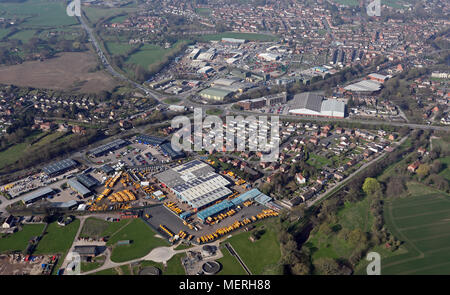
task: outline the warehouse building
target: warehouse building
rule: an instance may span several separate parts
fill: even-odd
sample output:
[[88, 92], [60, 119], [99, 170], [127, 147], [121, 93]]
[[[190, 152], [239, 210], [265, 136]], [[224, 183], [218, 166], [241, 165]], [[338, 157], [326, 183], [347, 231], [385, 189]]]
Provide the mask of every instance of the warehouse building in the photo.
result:
[[76, 192], [82, 197], [84, 198], [90, 195], [91, 195], [91, 191], [82, 184], [77, 180], [74, 178], [68, 180], [67, 185]]
[[102, 156], [108, 153], [108, 152], [116, 150], [128, 144], [128, 142], [122, 139], [118, 139], [108, 143], [100, 146], [90, 150], [89, 153], [91, 156], [96, 157]]
[[219, 101], [223, 101], [225, 99], [229, 97], [233, 94], [233, 92], [228, 90], [212, 87], [210, 88], [209, 88], [202, 90], [199, 94], [202, 98]]
[[90, 175], [88, 174], [79, 174], [81, 175], [77, 175], [76, 177], [79, 182], [86, 187], [86, 188], [91, 189], [96, 186], [99, 185], [99, 181]]
[[175, 151], [172, 147], [171, 143], [169, 142], [165, 139], [153, 136], [145, 135], [137, 135], [136, 139], [138, 143], [143, 144], [150, 145], [154, 147], [159, 147], [162, 154], [168, 157], [173, 160], [181, 158], [185, 156], [184, 152], [180, 151]]
[[195, 160], [190, 162], [174, 167], [156, 175], [155, 176], [163, 185], [168, 188], [182, 201], [188, 204], [196, 211], [224, 198], [232, 193], [227, 186], [231, 183], [222, 176], [216, 173], [212, 167], [201, 161]]
[[381, 90], [382, 84], [379, 82], [375, 80], [362, 80], [362, 81], [349, 85], [344, 88], [347, 91], [359, 93], [367, 93], [365, 94], [373, 93], [377, 92]]
[[73, 168], [79, 164], [73, 160], [69, 158], [70, 159], [65, 159], [51, 164], [43, 168], [43, 172], [52, 177], [63, 173]]
[[166, 141], [165, 139], [153, 136], [145, 135], [138, 135], [136, 138], [137, 142], [141, 144], [144, 144], [154, 146], [159, 146], [165, 142]]
[[221, 202], [211, 206], [197, 213], [197, 217], [204, 222], [210, 217], [214, 216], [224, 211], [226, 211], [234, 207], [238, 206], [247, 201], [254, 200], [263, 205], [265, 205], [272, 200], [272, 199], [255, 188], [242, 194], [235, 198], [231, 200], [224, 200]]
[[44, 187], [44, 188], [39, 189], [31, 193], [26, 195], [22, 200], [24, 204], [28, 204], [27, 205], [35, 202], [41, 199], [50, 195], [54, 194], [54, 190], [52, 188], [48, 187]]
[[295, 95], [293, 100], [291, 103], [291, 109], [288, 111], [293, 114], [305, 116], [317, 116], [333, 118], [344, 118], [346, 113], [345, 111], [346, 107], [345, 102], [332, 99], [325, 99], [323, 96], [313, 93], [308, 92]]

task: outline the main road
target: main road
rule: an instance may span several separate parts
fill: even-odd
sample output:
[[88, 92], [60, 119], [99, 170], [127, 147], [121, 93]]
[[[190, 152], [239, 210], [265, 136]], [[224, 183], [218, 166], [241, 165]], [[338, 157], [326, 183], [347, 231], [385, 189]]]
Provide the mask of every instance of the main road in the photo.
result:
[[160, 103], [166, 105], [162, 100], [163, 97], [159, 94], [146, 87], [145, 86], [134, 81], [130, 79], [124, 75], [116, 71], [111, 65], [106, 56], [99, 45], [92, 28], [89, 27], [89, 26], [83, 17], [77, 17], [81, 25], [88, 35], [89, 39], [97, 53], [102, 63], [105, 68], [111, 75], [132, 85], [136, 88], [140, 90], [149, 95], [155, 99]]

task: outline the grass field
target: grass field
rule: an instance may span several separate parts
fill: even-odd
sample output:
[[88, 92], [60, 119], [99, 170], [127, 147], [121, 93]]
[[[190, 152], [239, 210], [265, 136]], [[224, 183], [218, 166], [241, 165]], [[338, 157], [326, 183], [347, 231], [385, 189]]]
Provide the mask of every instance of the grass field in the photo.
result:
[[140, 65], [147, 70], [149, 66], [160, 61], [171, 51], [173, 47], [170, 49], [166, 49], [161, 47], [157, 45], [149, 44], [145, 44], [140, 50], [133, 54], [127, 59], [127, 63], [131, 63]]
[[183, 266], [181, 263], [181, 258], [185, 256], [185, 253], [181, 253], [174, 256], [168, 261], [166, 266], [163, 270], [163, 274], [168, 275], [184, 275], [186, 274]]
[[6, 237], [0, 239], [0, 253], [10, 252], [17, 251], [24, 251], [26, 248], [30, 239], [40, 235], [45, 225], [43, 224], [32, 224], [28, 225], [24, 225], [22, 230]]
[[124, 54], [133, 47], [127, 43], [109, 42], [105, 42], [105, 46], [107, 51], [112, 55], [119, 55]]
[[[136, 10], [136, 6], [134, 4], [130, 3], [130, 5], [125, 6], [117, 8], [110, 8], [88, 7], [83, 7], [83, 10], [91, 23], [96, 23], [102, 19], [103, 19], [115, 16], [124, 13], [131, 13]], [[113, 22], [117, 22], [116, 18], [112, 18]]]
[[51, 223], [48, 227], [45, 234], [40, 242], [39, 242], [35, 252], [37, 254], [62, 254], [68, 251], [73, 242], [80, 223], [81, 222], [77, 219], [66, 226], [60, 226], [55, 222]]
[[272, 221], [269, 220], [256, 226], [259, 231], [263, 225], [265, 228], [265, 232], [258, 241], [252, 242], [249, 240], [250, 232], [244, 232], [233, 236], [226, 241], [230, 243], [252, 273], [256, 275], [261, 274], [279, 274], [280, 270], [278, 265], [281, 255], [280, 245], [275, 231], [273, 227]]
[[[113, 246], [111, 257], [111, 260], [115, 262], [122, 262], [142, 257], [149, 253], [154, 248], [162, 246], [168, 246], [168, 244], [165, 240], [155, 237], [154, 231], [140, 219], [134, 219], [127, 225], [114, 235], [111, 238], [107, 243], [108, 246]], [[123, 245], [117, 246], [116, 243], [121, 240], [132, 240], [132, 243], [128, 245]]]
[[92, 217], [89, 217], [85, 222], [79, 237], [90, 238], [88, 237], [96, 239], [107, 236], [111, 236], [117, 232], [121, 228], [130, 222], [130, 220], [123, 219], [118, 222], [110, 222], [100, 219]]
[[211, 34], [204, 35], [200, 38], [206, 41], [219, 41], [223, 38], [229, 38], [244, 39], [250, 41], [274, 41], [278, 39], [278, 38], [279, 37], [270, 35], [253, 33], [228, 32], [223, 32], [225, 33]]
[[441, 192], [417, 183], [408, 183], [408, 196], [394, 199], [386, 203], [385, 208], [385, 214], [386, 224], [389, 230], [399, 239], [405, 242], [405, 246], [409, 252], [402, 255], [382, 259], [382, 274], [450, 274], [450, 195]]
[[223, 257], [217, 260], [222, 266], [222, 268], [218, 274], [221, 275], [247, 275], [246, 271], [245, 271], [236, 258], [232, 256], [228, 250], [225, 247], [221, 250], [223, 254]]
[[35, 36], [36, 32], [35, 30], [21, 30], [14, 34], [9, 37], [11, 39], [15, 39], [20, 40], [24, 43], [28, 42], [29, 40]]
[[66, 14], [66, 3], [62, 1], [57, 2], [50, 0], [30, 0], [16, 3], [10, 2], [5, 3], [0, 1], [0, 12], [2, 13], [2, 17], [27, 19], [21, 26], [24, 27], [29, 27], [34, 29], [39, 28], [68, 26], [77, 24], [76, 18], [70, 17]]
[[43, 147], [63, 137], [66, 133], [58, 132], [49, 133], [44, 133], [37, 131], [26, 138], [25, 142], [14, 145], [5, 150], [0, 152], [0, 169], [4, 168], [4, 167], [14, 163], [22, 157], [25, 152], [36, 150], [37, 151]]

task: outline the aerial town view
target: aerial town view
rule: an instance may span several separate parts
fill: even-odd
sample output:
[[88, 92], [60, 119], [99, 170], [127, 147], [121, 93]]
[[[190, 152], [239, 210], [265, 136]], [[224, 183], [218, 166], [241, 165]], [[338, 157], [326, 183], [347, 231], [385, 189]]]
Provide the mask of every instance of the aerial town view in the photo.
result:
[[[450, 1], [437, 0], [0, 0], [0, 276], [139, 275], [202, 275], [194, 279], [223, 276], [318, 275], [450, 275]], [[269, 289], [270, 281], [260, 281], [255, 289]]]

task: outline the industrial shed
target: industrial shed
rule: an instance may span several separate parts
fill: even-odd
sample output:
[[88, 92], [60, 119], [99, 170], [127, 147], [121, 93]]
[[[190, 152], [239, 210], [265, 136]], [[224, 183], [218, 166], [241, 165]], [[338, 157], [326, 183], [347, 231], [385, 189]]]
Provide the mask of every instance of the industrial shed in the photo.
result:
[[75, 191], [81, 196], [84, 198], [85, 197], [89, 196], [91, 193], [92, 192], [77, 180], [75, 178], [71, 178], [73, 179], [68, 180], [67, 185], [73, 189]]
[[45, 188], [39, 189], [31, 193], [26, 195], [22, 200], [24, 204], [30, 204], [43, 198], [52, 194], [54, 194], [54, 190], [52, 188], [48, 187], [43, 187]]
[[156, 175], [155, 176], [160, 182], [173, 191], [178, 198], [187, 203], [195, 209], [193, 210], [198, 210], [215, 202], [231, 194], [232, 193], [230, 189], [226, 187], [231, 183], [220, 175], [216, 173], [212, 167], [201, 161], [195, 160], [190, 162], [174, 167]]
[[90, 155], [94, 157], [98, 157], [106, 154], [111, 151], [113, 151], [122, 147], [128, 144], [128, 142], [122, 139], [118, 139], [111, 142], [100, 146], [90, 150], [89, 153]]
[[345, 102], [333, 99], [326, 99], [322, 96], [314, 93], [307, 92], [295, 95], [293, 101], [289, 104], [291, 104], [291, 108], [289, 112], [297, 115], [310, 116], [317, 116], [335, 118], [345, 118], [345, 109], [346, 107]]
[[77, 162], [69, 158], [70, 159], [65, 159], [51, 164], [46, 166], [43, 168], [43, 172], [47, 174], [49, 176], [55, 176], [65, 172], [77, 166]]

